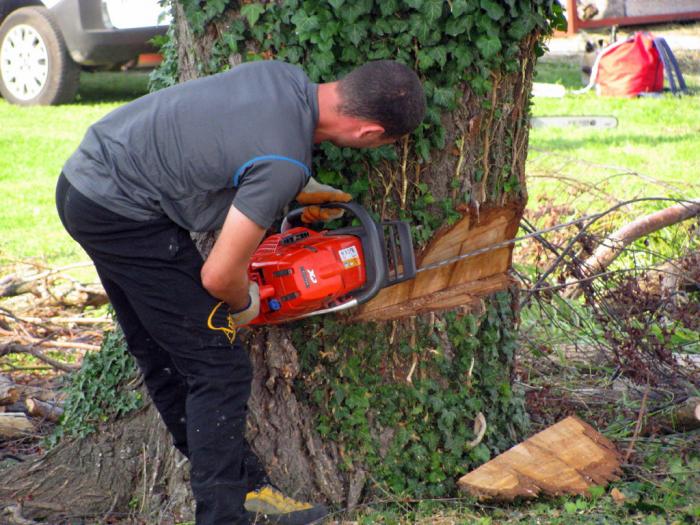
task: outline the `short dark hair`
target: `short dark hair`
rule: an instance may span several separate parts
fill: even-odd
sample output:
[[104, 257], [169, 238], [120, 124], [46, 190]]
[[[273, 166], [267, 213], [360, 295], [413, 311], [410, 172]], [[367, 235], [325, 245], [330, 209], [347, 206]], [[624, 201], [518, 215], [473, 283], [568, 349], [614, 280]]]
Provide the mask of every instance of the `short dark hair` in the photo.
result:
[[340, 105], [338, 109], [342, 114], [374, 122], [384, 127], [386, 136], [397, 138], [413, 131], [423, 120], [426, 109], [425, 94], [419, 78], [413, 70], [400, 62], [388, 60], [381, 60], [366, 63], [352, 71], [339, 81]]

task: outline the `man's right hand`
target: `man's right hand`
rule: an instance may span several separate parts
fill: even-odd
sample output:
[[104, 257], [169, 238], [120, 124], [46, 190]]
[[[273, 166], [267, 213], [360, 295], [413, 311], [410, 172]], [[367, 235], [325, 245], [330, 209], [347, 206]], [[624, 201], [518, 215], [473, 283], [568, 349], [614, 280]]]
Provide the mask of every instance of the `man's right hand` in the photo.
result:
[[254, 281], [250, 281], [249, 285], [248, 302], [247, 306], [240, 310], [236, 311], [229, 311], [229, 315], [235, 324], [236, 328], [248, 324], [259, 315], [260, 307], [259, 285]]

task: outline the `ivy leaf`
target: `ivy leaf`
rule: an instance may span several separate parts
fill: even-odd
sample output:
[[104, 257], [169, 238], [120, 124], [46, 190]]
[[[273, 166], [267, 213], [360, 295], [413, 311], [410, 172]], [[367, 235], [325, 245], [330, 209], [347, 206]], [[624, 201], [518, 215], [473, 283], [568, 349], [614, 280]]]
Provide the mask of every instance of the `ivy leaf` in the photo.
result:
[[367, 32], [364, 25], [358, 24], [357, 23], [348, 27], [343, 30], [343, 34], [356, 46], [365, 38]]
[[468, 2], [467, 0], [453, 0], [451, 4], [451, 12], [454, 17], [459, 17], [463, 14], [473, 11], [474, 7], [472, 2]]
[[436, 105], [441, 106], [446, 108], [450, 108], [454, 104], [455, 100], [455, 92], [452, 88], [446, 87], [439, 87], [441, 88], [436, 88], [433, 94], [433, 100]]
[[419, 68], [422, 70], [426, 70], [430, 68], [434, 63], [434, 59], [430, 52], [424, 49], [419, 50], [417, 55]]
[[428, 0], [422, 5], [421, 12], [425, 15], [427, 20], [432, 23], [439, 19], [442, 14], [443, 6], [444, 2], [441, 0]]
[[520, 40], [534, 28], [535, 22], [534, 18], [528, 15], [524, 15], [516, 19], [515, 19], [508, 31], [509, 36], [516, 40]]
[[314, 53], [312, 58], [313, 62], [318, 68], [321, 74], [328, 73], [331, 67], [335, 62], [335, 57], [331, 51], [324, 51], [326, 52]]
[[437, 46], [432, 48], [428, 51], [433, 59], [440, 67], [444, 67], [446, 63], [447, 59], [447, 54], [445, 46]]
[[405, 0], [405, 4], [409, 7], [418, 10], [421, 8], [424, 3], [424, 0]]
[[429, 38], [431, 30], [430, 24], [426, 21], [424, 17], [418, 14], [413, 14], [410, 19], [410, 30], [419, 42], [423, 43]]
[[380, 11], [383, 17], [387, 17], [393, 14], [397, 11], [398, 7], [398, 0], [383, 0], [379, 3]]
[[499, 4], [493, 0], [481, 0], [480, 4], [482, 9], [486, 11], [489, 17], [495, 21], [499, 20], [505, 15], [505, 11], [503, 7]]
[[328, 0], [328, 2], [334, 10], [338, 10], [342, 7], [345, 2], [345, 0]]
[[487, 59], [491, 58], [497, 54], [501, 49], [501, 41], [496, 37], [483, 35], [478, 37], [476, 41], [476, 45], [479, 50], [484, 58]]
[[451, 18], [446, 22], [445, 27], [445, 33], [450, 36], [455, 37], [463, 33], [467, 30], [467, 25], [465, 24], [463, 19], [459, 19]]
[[240, 14], [246, 18], [250, 27], [253, 27], [259, 19], [261, 15], [265, 10], [265, 6], [259, 3], [250, 3], [242, 6], [240, 10]]
[[319, 21], [317, 16], [309, 16], [303, 11], [299, 11], [292, 17], [291, 21], [296, 28], [296, 31], [299, 36], [300, 41], [308, 40], [310, 33], [317, 29], [319, 25]]
[[455, 48], [452, 53], [457, 60], [457, 65], [458, 69], [462, 70], [470, 66], [473, 60], [473, 56], [472, 49], [464, 45]]

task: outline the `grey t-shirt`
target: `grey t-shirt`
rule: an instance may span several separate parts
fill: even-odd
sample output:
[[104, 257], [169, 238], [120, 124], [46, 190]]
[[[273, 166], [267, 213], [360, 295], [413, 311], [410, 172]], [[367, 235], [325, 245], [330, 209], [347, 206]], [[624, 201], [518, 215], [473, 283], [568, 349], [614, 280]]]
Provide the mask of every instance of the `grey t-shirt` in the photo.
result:
[[242, 64], [227, 72], [183, 83], [142, 97], [115, 110], [90, 127], [78, 149], [65, 164], [63, 171], [73, 186], [96, 203], [121, 215], [136, 220], [149, 220], [165, 215], [189, 231], [211, 231], [221, 227], [231, 204], [260, 226], [267, 228], [300, 191], [310, 176], [311, 154], [314, 132], [318, 118], [317, 86], [297, 67], [280, 62], [264, 61]]

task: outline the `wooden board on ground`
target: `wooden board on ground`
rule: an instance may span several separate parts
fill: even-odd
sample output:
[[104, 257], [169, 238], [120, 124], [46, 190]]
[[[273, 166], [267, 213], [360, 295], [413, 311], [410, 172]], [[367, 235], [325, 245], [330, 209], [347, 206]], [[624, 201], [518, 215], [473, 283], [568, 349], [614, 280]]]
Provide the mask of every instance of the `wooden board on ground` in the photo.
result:
[[462, 477], [458, 482], [460, 489], [484, 500], [512, 500], [517, 497], [530, 498], [538, 496], [541, 492], [553, 496], [565, 494], [585, 494], [591, 486], [606, 484], [616, 479], [620, 471], [620, 456], [614, 445], [606, 438], [580, 419], [571, 416], [533, 436]]
[[[480, 298], [511, 286], [513, 282], [508, 273], [511, 266], [513, 245], [480, 254], [451, 264], [419, 273], [416, 278], [384, 289], [373, 299], [361, 307], [353, 316], [355, 320], [390, 320], [432, 311], [442, 310], [461, 306], [471, 310], [479, 307]], [[473, 209], [453, 225], [438, 232], [433, 240], [417, 258], [418, 268], [507, 240], [513, 239], [517, 232], [523, 209], [511, 207], [482, 209], [478, 214]]]

